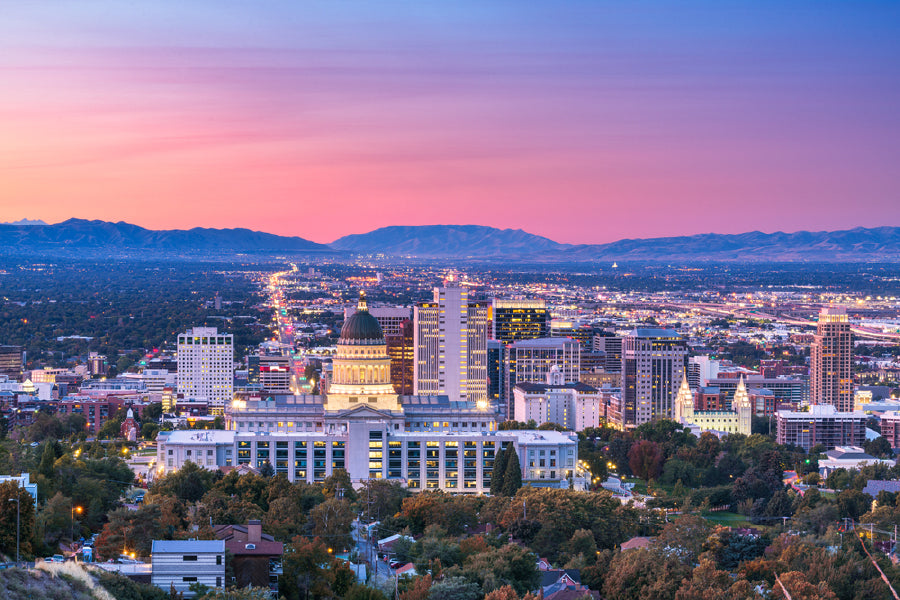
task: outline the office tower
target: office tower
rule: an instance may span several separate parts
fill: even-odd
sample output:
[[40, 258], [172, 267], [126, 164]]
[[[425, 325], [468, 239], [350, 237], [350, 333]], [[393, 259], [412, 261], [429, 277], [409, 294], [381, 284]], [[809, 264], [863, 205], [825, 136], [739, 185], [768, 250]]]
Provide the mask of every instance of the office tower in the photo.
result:
[[214, 415], [222, 415], [226, 406], [231, 401], [233, 394], [234, 347], [232, 334], [219, 333], [215, 327], [196, 327], [178, 336], [177, 349], [178, 372], [177, 377], [177, 393], [183, 394], [185, 398], [204, 399], [209, 402], [210, 413]]
[[487, 345], [487, 360], [488, 386], [487, 391], [489, 400], [496, 405], [499, 403], [502, 387], [504, 356], [505, 347], [500, 341], [494, 340], [488, 340]]
[[[404, 323], [411, 319], [411, 309], [407, 307], [391, 306], [372, 306], [368, 308], [369, 314], [375, 318], [381, 327], [385, 338], [402, 335]], [[344, 321], [348, 319], [357, 311], [357, 307], [346, 307], [344, 310]]]
[[11, 379], [18, 379], [22, 373], [24, 361], [24, 352], [22, 346], [0, 345], [0, 375], [5, 375]]
[[833, 406], [840, 412], [849, 412], [853, 410], [852, 383], [852, 338], [848, 318], [843, 308], [823, 308], [819, 316], [817, 331], [811, 349], [810, 372], [810, 381], [811, 403], [816, 404], [828, 404]]
[[621, 372], [622, 338], [614, 335], [595, 334], [593, 338], [593, 352], [606, 352], [606, 360], [605, 371], [609, 373], [617, 373]]
[[453, 282], [448, 282], [445, 286], [434, 288], [434, 301], [417, 305], [414, 309], [414, 342], [416, 361], [414, 376], [414, 394], [427, 395], [447, 395], [451, 401], [479, 402], [487, 400], [487, 358], [488, 304], [469, 301], [468, 290]]
[[702, 355], [688, 358], [687, 376], [690, 387], [693, 390], [710, 385], [708, 382], [718, 377], [719, 371], [719, 361], [711, 359], [708, 355]]
[[413, 381], [414, 377], [414, 341], [413, 322], [408, 318], [402, 323], [399, 334], [390, 335], [384, 334], [387, 346], [387, 352], [391, 360], [391, 380], [396, 393], [402, 395], [412, 395], [414, 391]]
[[672, 329], [634, 329], [623, 341], [622, 356], [623, 393], [622, 420], [625, 427], [634, 427], [658, 418], [671, 418], [673, 414], [674, 400], [677, 394], [685, 368], [687, 349], [685, 341]]
[[555, 320], [551, 320], [550, 337], [568, 337], [577, 340], [585, 350], [592, 350], [595, 331], [593, 327], [585, 326], [580, 326], [571, 321], [565, 320]]
[[550, 315], [543, 300], [502, 299], [494, 298], [491, 305], [492, 339], [508, 344], [521, 340], [549, 337], [549, 329]]
[[578, 341], [570, 338], [542, 338], [533, 340], [521, 340], [506, 347], [504, 363], [504, 381], [501, 393], [501, 412], [509, 419], [513, 419], [514, 397], [514, 388], [518, 383], [544, 382], [553, 367], [558, 366], [564, 384], [578, 382], [580, 377], [580, 367], [581, 347]]

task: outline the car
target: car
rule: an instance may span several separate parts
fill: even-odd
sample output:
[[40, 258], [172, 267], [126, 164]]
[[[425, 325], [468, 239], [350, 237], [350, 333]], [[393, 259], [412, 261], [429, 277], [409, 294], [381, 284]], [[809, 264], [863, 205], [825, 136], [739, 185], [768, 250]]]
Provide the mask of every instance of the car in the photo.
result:
[[389, 564], [390, 568], [395, 570], [402, 566], [405, 564], [398, 560], [391, 560]]
[[61, 563], [65, 562], [65, 559], [63, 555], [62, 555], [57, 554], [50, 557], [45, 558], [44, 561], [47, 562], [57, 563]]

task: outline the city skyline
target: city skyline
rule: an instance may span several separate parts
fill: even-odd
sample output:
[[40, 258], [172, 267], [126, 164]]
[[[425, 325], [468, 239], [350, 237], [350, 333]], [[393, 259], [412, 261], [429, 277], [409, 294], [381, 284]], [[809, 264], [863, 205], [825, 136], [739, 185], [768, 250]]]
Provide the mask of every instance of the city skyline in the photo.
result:
[[328, 243], [344, 235], [396, 224], [467, 223], [525, 230], [564, 243], [605, 243], [624, 238], [760, 231], [832, 230], [900, 223], [900, 176], [889, 162], [900, 148], [900, 121], [895, 111], [900, 40], [894, 35], [900, 8], [892, 4], [845, 5], [693, 3], [671, 7], [657, 5], [460, 3], [432, 7], [406, 3], [278, 5], [263, 13], [248, 5], [97, 2], [8, 5], [0, 29], [0, 69], [8, 83], [0, 99], [5, 134], [0, 137], [0, 167], [4, 180], [0, 222], [36, 217], [53, 223], [74, 217], [132, 222], [148, 228], [241, 227]]

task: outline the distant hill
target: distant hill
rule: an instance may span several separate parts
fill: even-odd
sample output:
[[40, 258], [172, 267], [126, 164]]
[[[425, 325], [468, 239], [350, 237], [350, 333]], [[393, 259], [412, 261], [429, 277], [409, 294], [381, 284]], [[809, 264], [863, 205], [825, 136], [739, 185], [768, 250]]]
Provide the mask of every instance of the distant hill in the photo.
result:
[[330, 247], [297, 237], [286, 237], [243, 229], [219, 229], [197, 228], [186, 230], [165, 230], [157, 231], [122, 222], [115, 223], [96, 220], [70, 219], [61, 223], [50, 225], [22, 225], [0, 224], [0, 248], [37, 252], [57, 250], [77, 251], [82, 250], [107, 250], [114, 251], [145, 250], [171, 252], [264, 252], [268, 251], [291, 252], [331, 252]]
[[502, 256], [514, 256], [561, 252], [571, 247], [546, 238], [528, 233], [520, 229], [499, 229], [485, 226], [469, 225], [431, 225], [427, 226], [393, 226], [377, 229], [368, 233], [345, 236], [329, 244], [335, 249], [362, 254], [372, 254], [379, 253], [397, 256], [478, 258]]
[[399, 256], [474, 258], [503, 257], [512, 260], [579, 262], [602, 260], [616, 261], [629, 260], [651, 261], [662, 260], [693, 261], [824, 261], [900, 261], [900, 227], [857, 228], [851, 230], [828, 232], [763, 233], [758, 231], [740, 234], [706, 234], [665, 238], [625, 239], [608, 244], [588, 245], [567, 245], [522, 231], [478, 226], [435, 225], [425, 226], [386, 227], [368, 233], [342, 237], [330, 245], [337, 249], [362, 254], [378, 253]]
[[24, 218], [17, 221], [0, 223], [0, 225], [45, 225], [48, 224], [44, 221], [39, 219], [37, 220], [31, 220]]

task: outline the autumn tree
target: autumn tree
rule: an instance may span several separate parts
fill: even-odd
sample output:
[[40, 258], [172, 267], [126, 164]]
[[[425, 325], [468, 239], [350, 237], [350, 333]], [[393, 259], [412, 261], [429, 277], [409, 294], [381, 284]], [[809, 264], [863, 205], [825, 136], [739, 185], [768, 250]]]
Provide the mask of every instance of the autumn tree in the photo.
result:
[[628, 463], [633, 473], [638, 477], [647, 481], [658, 478], [663, 458], [658, 445], [655, 441], [641, 440], [632, 446], [628, 453]]
[[354, 515], [347, 500], [332, 498], [315, 507], [309, 515], [314, 527], [313, 533], [327, 542], [332, 549], [343, 551], [352, 545], [350, 531]]
[[669, 600], [674, 597], [683, 580], [691, 575], [691, 568], [673, 554], [645, 548], [625, 551], [615, 555], [610, 564], [603, 591], [608, 600]]

